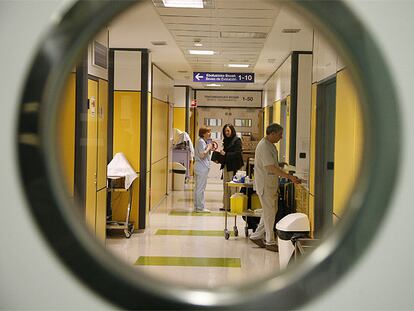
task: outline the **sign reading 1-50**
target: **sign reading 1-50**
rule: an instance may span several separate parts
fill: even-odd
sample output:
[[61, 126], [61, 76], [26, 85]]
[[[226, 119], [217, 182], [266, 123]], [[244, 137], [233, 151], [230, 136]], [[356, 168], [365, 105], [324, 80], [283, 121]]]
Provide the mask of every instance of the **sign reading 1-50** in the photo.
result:
[[242, 97], [243, 101], [253, 101], [253, 97], [243, 97], [245, 96]]
[[251, 74], [239, 74], [238, 77], [239, 81], [246, 81], [250, 82], [254, 80], [254, 76]]

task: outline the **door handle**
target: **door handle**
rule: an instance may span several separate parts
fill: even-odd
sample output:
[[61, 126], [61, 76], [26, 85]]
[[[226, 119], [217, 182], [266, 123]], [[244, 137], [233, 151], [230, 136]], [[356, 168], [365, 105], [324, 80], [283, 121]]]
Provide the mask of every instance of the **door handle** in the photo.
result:
[[327, 170], [334, 170], [334, 162], [327, 162]]

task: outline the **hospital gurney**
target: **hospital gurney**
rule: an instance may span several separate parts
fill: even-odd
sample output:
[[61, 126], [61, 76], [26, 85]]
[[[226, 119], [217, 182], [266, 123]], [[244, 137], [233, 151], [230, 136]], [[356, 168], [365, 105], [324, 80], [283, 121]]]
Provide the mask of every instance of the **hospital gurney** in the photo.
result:
[[[123, 153], [116, 153], [111, 161], [108, 165], [107, 174], [108, 178], [107, 187], [108, 192], [129, 192], [128, 201], [126, 217], [125, 221], [116, 221], [108, 220], [106, 223], [106, 229], [111, 230], [124, 230], [125, 238], [130, 238], [134, 230], [134, 226], [133, 223], [130, 223], [130, 218], [132, 201], [133, 187], [133, 182], [138, 176], [135, 171], [130, 164]], [[112, 209], [112, 198], [111, 200], [111, 211]]]
[[[134, 230], [134, 225], [130, 222], [130, 218], [133, 188], [132, 185], [127, 189], [120, 187], [116, 186], [120, 184], [115, 180], [122, 180], [124, 176], [108, 176], [108, 186], [107, 188], [108, 192], [129, 192], [127, 210], [125, 222], [121, 221], [117, 221], [107, 220], [106, 225], [106, 230], [123, 230], [126, 238], [130, 238]], [[111, 211], [112, 209], [112, 199], [111, 201]]]

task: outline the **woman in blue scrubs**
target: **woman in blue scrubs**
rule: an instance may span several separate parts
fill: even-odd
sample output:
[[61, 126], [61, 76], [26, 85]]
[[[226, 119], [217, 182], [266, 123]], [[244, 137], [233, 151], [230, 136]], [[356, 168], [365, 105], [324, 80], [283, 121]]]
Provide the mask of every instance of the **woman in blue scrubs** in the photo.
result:
[[205, 208], [205, 203], [204, 194], [206, 187], [208, 174], [210, 169], [211, 155], [211, 150], [213, 150], [213, 147], [210, 141], [211, 135], [211, 129], [209, 128], [201, 127], [199, 130], [199, 137], [196, 142], [195, 147], [195, 164], [194, 169], [195, 177], [194, 200], [194, 208], [196, 212], [211, 212]]

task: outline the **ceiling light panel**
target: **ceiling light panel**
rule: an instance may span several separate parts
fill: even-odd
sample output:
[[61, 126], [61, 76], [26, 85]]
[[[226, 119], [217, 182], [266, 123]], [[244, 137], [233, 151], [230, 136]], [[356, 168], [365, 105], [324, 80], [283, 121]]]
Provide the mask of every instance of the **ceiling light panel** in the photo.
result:
[[188, 50], [189, 54], [194, 55], [214, 55], [215, 53], [214, 51], [210, 50]]
[[162, 0], [164, 7], [173, 8], [203, 8], [203, 0]]
[[220, 32], [220, 37], [223, 38], [249, 38], [264, 39], [267, 37], [267, 33], [261, 32], [222, 32], [224, 31]]
[[228, 64], [228, 67], [237, 68], [248, 68], [249, 66], [249, 64]]
[[209, 37], [216, 38], [220, 36], [220, 32], [212, 31], [207, 31], [189, 30], [174, 30], [170, 32], [174, 33], [172, 34], [178, 37], [183, 36], [190, 36], [191, 38], [198, 37], [202, 38], [203, 37]]
[[199, 8], [209, 9], [214, 8], [213, 1], [211, 0], [153, 0], [153, 3], [156, 8], [160, 9], [161, 13], [166, 14], [170, 11], [176, 9], [188, 9], [186, 10], [195, 9], [201, 9]]

